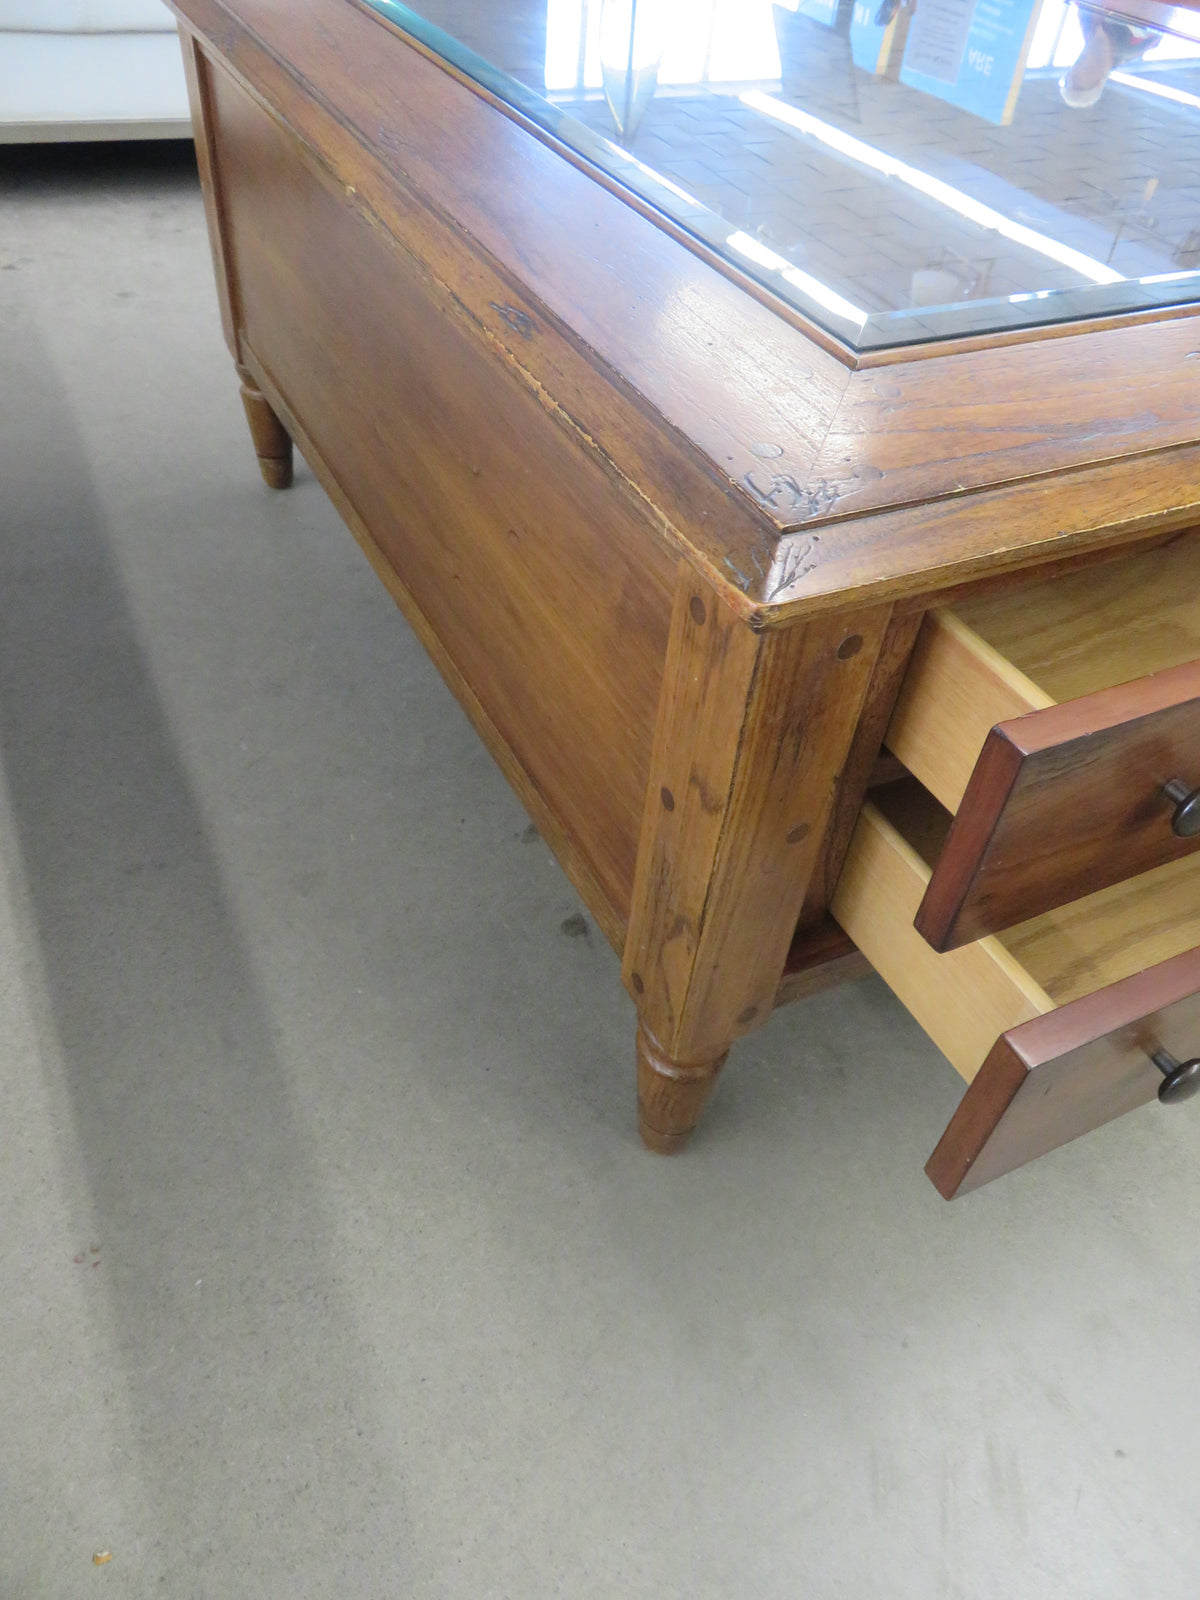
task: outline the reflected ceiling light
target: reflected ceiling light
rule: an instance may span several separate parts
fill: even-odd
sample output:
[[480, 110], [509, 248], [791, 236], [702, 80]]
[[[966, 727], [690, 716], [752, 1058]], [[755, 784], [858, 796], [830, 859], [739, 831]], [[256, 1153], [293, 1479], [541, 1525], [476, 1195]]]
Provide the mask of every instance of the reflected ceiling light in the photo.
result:
[[867, 321], [867, 313], [842, 297], [819, 280], [795, 267], [789, 267], [781, 274], [785, 281], [805, 293], [832, 312], [842, 316], [860, 326]]
[[599, 87], [600, 79], [598, 61], [593, 65], [597, 42], [593, 36], [598, 30], [598, 11], [593, 19], [585, 9], [583, 0], [550, 0], [547, 12], [546, 45], [544, 80], [548, 91], [576, 89], [585, 85]]
[[796, 267], [753, 237], [739, 230], [729, 236], [725, 243], [734, 251], [762, 266], [778, 272], [784, 280], [830, 311], [860, 326], [867, 320], [867, 313], [838, 294], [827, 285]]
[[836, 152], [897, 180], [981, 226], [1060, 263], [1101, 285], [1124, 281], [1123, 275], [1101, 262], [1009, 218], [941, 180], [879, 150], [800, 109], [758, 91], [748, 91], [739, 97], [744, 105], [821, 142]]
[[1144, 277], [1138, 280], [1141, 284], [1157, 284], [1196, 279], [1199, 275], [1195, 269], [1187, 269], [1173, 272]]
[[626, 162], [636, 168], [646, 177], [675, 195], [690, 207], [700, 210], [706, 209], [699, 200], [659, 170], [646, 164], [626, 149], [619, 152]]
[[1143, 78], [1115, 70], [1109, 77], [1110, 82], [1133, 88], [1170, 101], [1200, 109], [1200, 97], [1186, 92], [1167, 84], [1162, 84]]
[[782, 272], [789, 266], [788, 261], [752, 236], [740, 230], [730, 235], [726, 242], [733, 249], [745, 257], [765, 267]]
[[[750, 82], [779, 84], [781, 66], [771, 0], [641, 0], [644, 21], [665, 29], [665, 42], [658, 74], [659, 85], [677, 87]], [[548, 92], [563, 93], [602, 88], [601, 21], [603, 13], [609, 25], [620, 20], [621, 0], [611, 0], [607, 7], [598, 0], [548, 0], [544, 78]], [[631, 15], [637, 10], [625, 0], [625, 10]]]

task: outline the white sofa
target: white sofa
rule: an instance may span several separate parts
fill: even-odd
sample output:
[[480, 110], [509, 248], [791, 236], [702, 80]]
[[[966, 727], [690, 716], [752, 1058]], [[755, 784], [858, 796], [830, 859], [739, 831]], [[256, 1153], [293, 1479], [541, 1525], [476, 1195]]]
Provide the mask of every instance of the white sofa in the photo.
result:
[[93, 139], [191, 137], [191, 128], [179, 43], [173, 16], [159, 0], [0, 0], [0, 143]]

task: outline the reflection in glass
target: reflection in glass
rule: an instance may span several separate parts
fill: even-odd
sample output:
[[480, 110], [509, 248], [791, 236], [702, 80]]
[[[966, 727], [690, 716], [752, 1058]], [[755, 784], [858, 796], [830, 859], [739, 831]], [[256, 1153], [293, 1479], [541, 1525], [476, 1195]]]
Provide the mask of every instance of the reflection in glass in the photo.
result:
[[1085, 10], [1080, 17], [1084, 43], [1079, 54], [1060, 81], [1060, 92], [1065, 103], [1074, 109], [1085, 109], [1097, 103], [1110, 76], [1120, 67], [1138, 61], [1153, 45], [1158, 37], [1154, 29], [1141, 28]]
[[633, 0], [418, 0], [420, 17], [393, 0], [367, 0], [715, 252], [856, 348], [868, 349], [1200, 300], [1200, 13], [1166, 9], [1158, 32], [1063, 0]]
[[771, 0], [655, 0], [652, 9], [642, 0], [627, 0], [623, 6], [603, 0], [547, 0], [546, 50], [543, 83], [552, 100], [565, 101], [602, 87], [601, 18], [611, 11], [615, 22], [612, 52], [605, 52], [612, 67], [623, 65], [622, 36], [628, 44], [627, 21], [632, 10], [642, 11], [638, 26], [647, 26], [647, 39], [662, 31], [656, 84], [675, 89], [723, 84], [779, 83], [780, 63]]
[[631, 143], [657, 85], [658, 73], [668, 36], [666, 0], [603, 0], [600, 15], [600, 64], [604, 94], [622, 144]]

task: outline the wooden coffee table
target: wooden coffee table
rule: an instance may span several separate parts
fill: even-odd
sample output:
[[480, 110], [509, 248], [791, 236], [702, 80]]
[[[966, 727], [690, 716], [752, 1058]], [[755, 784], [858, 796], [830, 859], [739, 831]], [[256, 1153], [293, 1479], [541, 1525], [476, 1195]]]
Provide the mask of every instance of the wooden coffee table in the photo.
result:
[[[1097, 252], [1111, 215], [1077, 223], [1097, 249], [1066, 243], [1070, 207], [1053, 212], [1049, 167], [1023, 222], [1002, 211], [1000, 177], [984, 201], [874, 144], [827, 108], [815, 115], [780, 32], [779, 82], [731, 90], [721, 103], [731, 184], [753, 158], [746, 116], [769, 126], [776, 161], [840, 162], [854, 180], [850, 224], [824, 213], [793, 251], [701, 204], [664, 152], [659, 168], [595, 130], [605, 108], [581, 77], [576, 104], [551, 107], [514, 77], [546, 12], [530, 5], [443, 4], [420, 19], [383, 0], [177, 0], [223, 318], [265, 482], [286, 487], [296, 442], [620, 955], [636, 1010], [639, 1128], [653, 1150], [677, 1150], [694, 1127], [732, 1044], [783, 1002], [875, 966], [972, 1085], [929, 1168], [944, 1194], [969, 1187], [1168, 1089], [1182, 1098], [1200, 1041], [1200, 893], [1194, 835], [1172, 829], [1200, 774], [1200, 582], [1200, 341], [1194, 272], [1134, 272], [1196, 223], [1177, 175], [1200, 144], [1165, 140], [1161, 184], [1136, 191], [1168, 220], [1154, 235], [1122, 212], [1107, 264]], [[860, 113], [914, 104], [946, 118], [946, 144], [980, 121], [982, 162], [1019, 135], [1052, 166], [1067, 106], [1028, 81], [1012, 128], [995, 127], [898, 82], [892, 65], [859, 76]], [[1170, 100], [1109, 89], [1115, 131], [1071, 159], [1119, 170], [1125, 117], [1170, 130]], [[916, 300], [958, 283], [962, 303], [888, 305], [897, 283]], [[962, 252], [985, 234], [993, 291]], [[662, 127], [691, 113], [661, 87]], [[792, 177], [780, 193], [803, 225]], [[833, 206], [828, 182], [808, 207]]]

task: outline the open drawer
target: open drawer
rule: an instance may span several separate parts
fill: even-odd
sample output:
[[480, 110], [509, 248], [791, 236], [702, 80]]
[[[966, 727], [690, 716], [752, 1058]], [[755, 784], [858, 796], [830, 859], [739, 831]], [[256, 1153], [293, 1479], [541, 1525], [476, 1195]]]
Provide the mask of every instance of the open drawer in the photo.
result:
[[1172, 544], [997, 597], [978, 599], [927, 614], [886, 739], [886, 744], [956, 818], [917, 914], [917, 927], [936, 950], [952, 949], [1200, 848], [1200, 536], [1190, 532]]
[[1200, 856], [1174, 862], [955, 951], [937, 954], [912, 926], [950, 818], [916, 782], [905, 780], [881, 790], [863, 808], [833, 901], [833, 915], [970, 1086], [925, 1170], [945, 1198], [968, 1191], [1150, 1100], [1186, 1098], [1200, 1083], [1200, 1009]]

